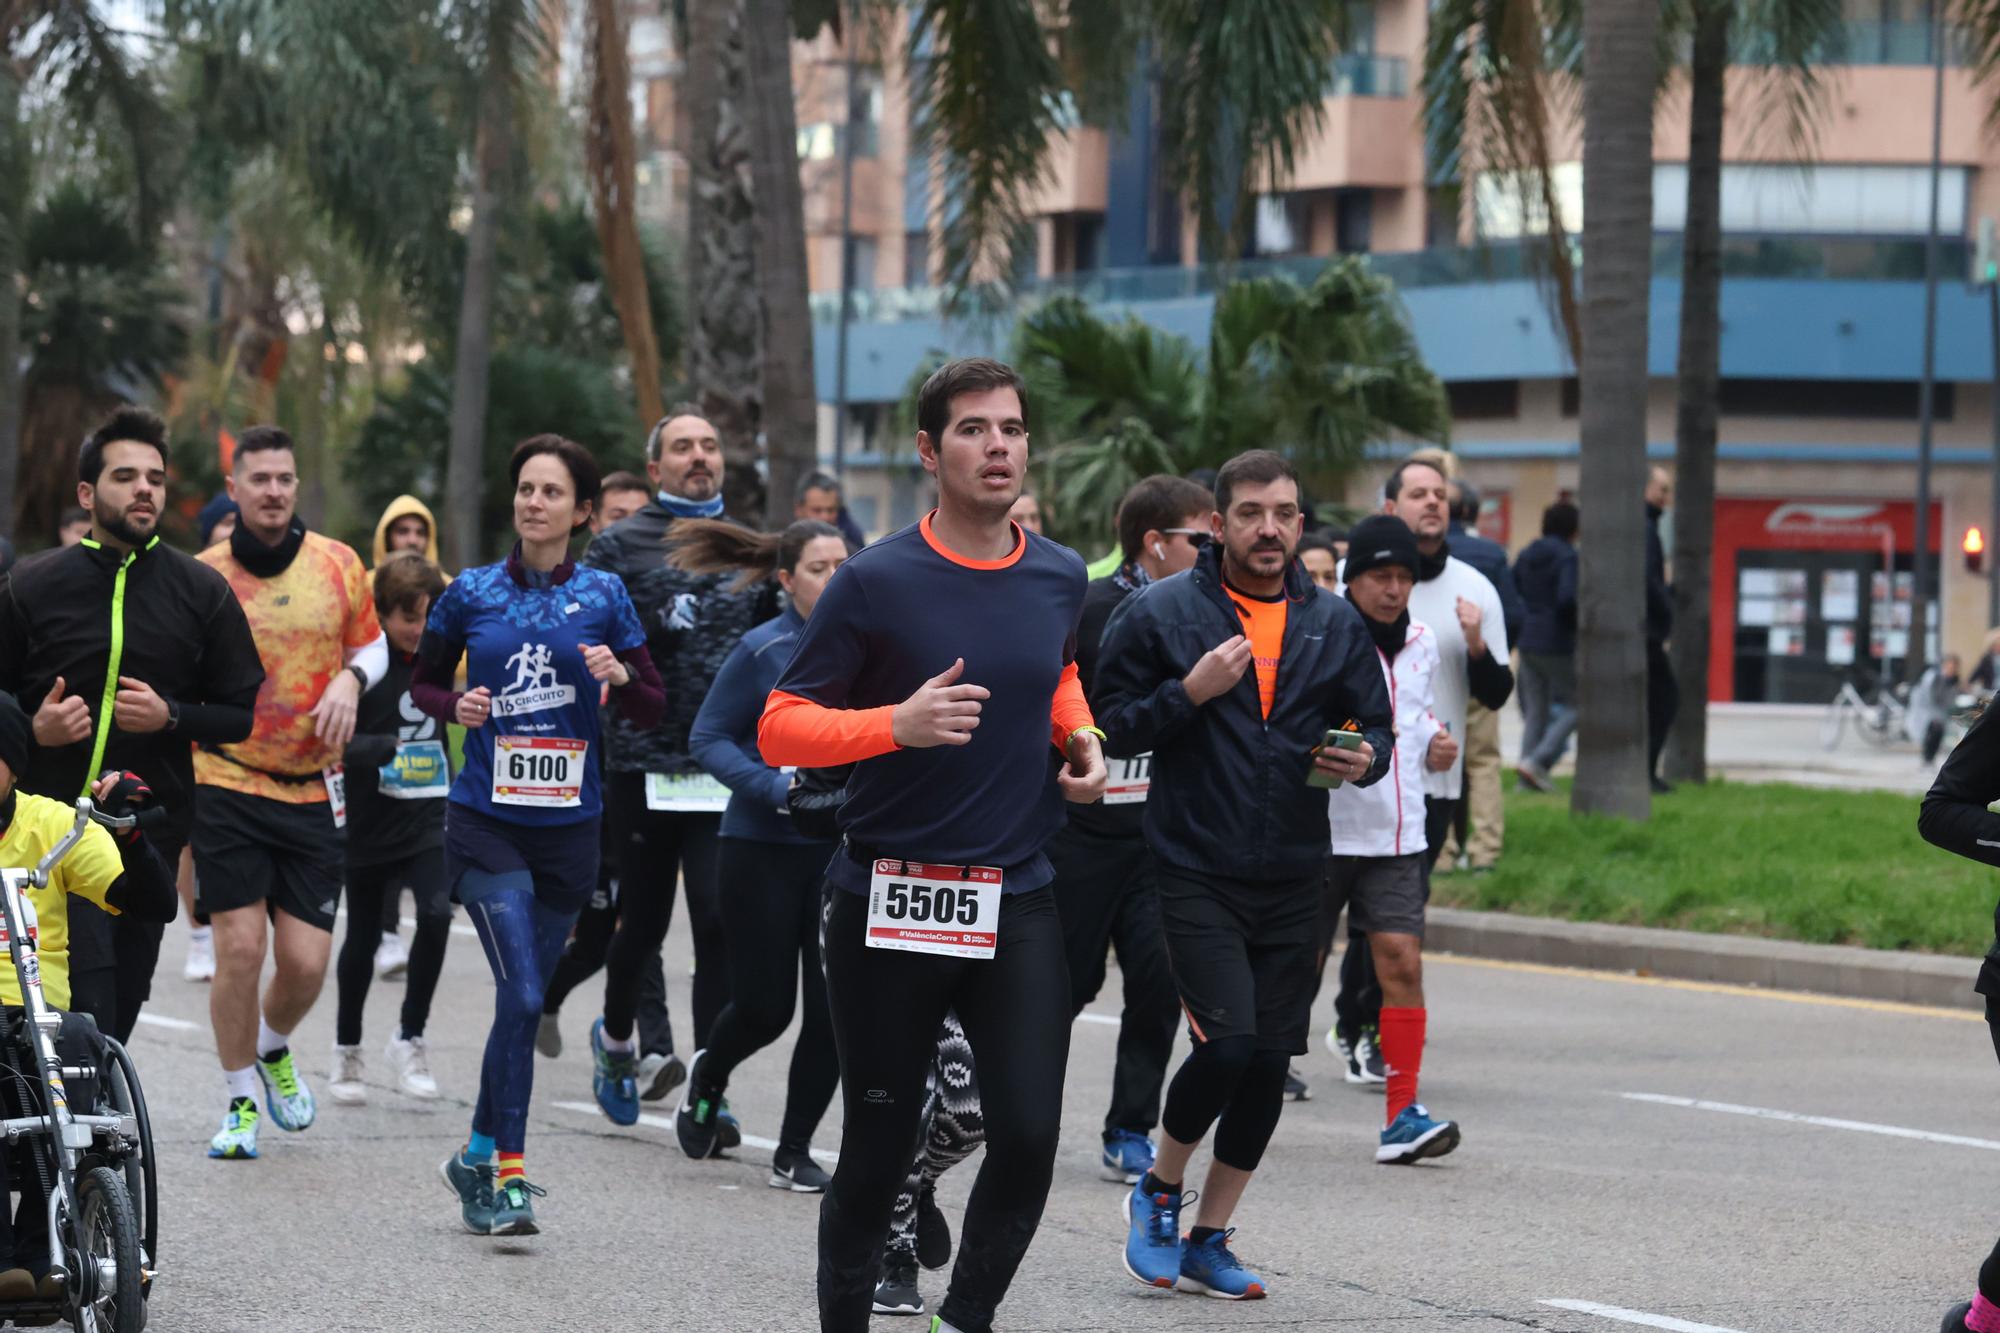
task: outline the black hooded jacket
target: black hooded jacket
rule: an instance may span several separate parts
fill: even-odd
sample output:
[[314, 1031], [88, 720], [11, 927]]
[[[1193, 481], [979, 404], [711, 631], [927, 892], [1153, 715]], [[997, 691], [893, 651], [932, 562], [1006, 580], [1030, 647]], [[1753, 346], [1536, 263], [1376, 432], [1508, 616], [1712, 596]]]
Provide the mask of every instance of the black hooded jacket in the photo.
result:
[[1358, 785], [1370, 785], [1386, 772], [1393, 748], [1392, 711], [1382, 666], [1361, 616], [1350, 603], [1312, 584], [1296, 561], [1285, 572], [1287, 615], [1270, 718], [1262, 713], [1254, 671], [1248, 669], [1232, 689], [1198, 707], [1180, 683], [1205, 653], [1244, 629], [1222, 582], [1219, 547], [1209, 544], [1192, 569], [1150, 585], [1124, 601], [1107, 624], [1091, 699], [1112, 756], [1155, 755], [1144, 823], [1149, 844], [1161, 860], [1186, 869], [1239, 878], [1285, 878], [1310, 874], [1322, 866], [1331, 846], [1327, 791], [1307, 784], [1313, 753], [1328, 731], [1353, 720], [1374, 751], [1374, 765]]

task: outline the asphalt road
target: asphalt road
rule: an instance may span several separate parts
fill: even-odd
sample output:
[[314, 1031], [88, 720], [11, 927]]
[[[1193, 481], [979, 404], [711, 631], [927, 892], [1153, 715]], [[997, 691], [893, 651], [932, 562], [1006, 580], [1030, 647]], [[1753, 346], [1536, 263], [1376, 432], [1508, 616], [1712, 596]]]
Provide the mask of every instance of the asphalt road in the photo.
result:
[[[1001, 1314], [1003, 1330], [1237, 1329], [1610, 1333], [1644, 1327], [1733, 1333], [1930, 1332], [1945, 1306], [1964, 1295], [2000, 1224], [2000, 1075], [1983, 1023], [1962, 1014], [1438, 958], [1430, 969], [1431, 1027], [1423, 1099], [1465, 1126], [1465, 1146], [1435, 1166], [1387, 1169], [1372, 1162], [1381, 1098], [1345, 1086], [1321, 1048], [1300, 1059], [1316, 1095], [1289, 1107], [1238, 1219], [1237, 1251], [1269, 1281], [1270, 1299], [1238, 1305], [1144, 1289], [1120, 1270], [1120, 1189], [1097, 1178], [1096, 1147], [1116, 1030], [1109, 996], [1073, 1032], [1063, 1147], [1044, 1224]], [[322, 1096], [318, 1124], [296, 1136], [266, 1125], [259, 1162], [212, 1163], [203, 1151], [225, 1104], [206, 1025], [206, 988], [179, 980], [182, 933], [171, 934], [151, 1017], [134, 1042], [160, 1139], [164, 1231], [150, 1327], [158, 1330], [513, 1329], [811, 1330], [815, 1199], [766, 1189], [767, 1149], [746, 1144], [736, 1161], [689, 1163], [664, 1120], [621, 1131], [590, 1109], [584, 1037], [595, 986], [577, 992], [562, 1059], [539, 1062], [528, 1158], [532, 1177], [547, 1186], [541, 1237], [504, 1241], [465, 1235], [435, 1168], [465, 1136], [491, 990], [476, 942], [455, 935], [430, 1035], [444, 1100], [420, 1104], [389, 1091], [379, 1056], [402, 986], [378, 982], [369, 1002], [370, 1105], [333, 1107], [322, 1092], [332, 1019], [331, 987], [297, 1039]], [[731, 1096], [750, 1137], [774, 1132], [789, 1041], [743, 1068]], [[978, 1159], [946, 1177], [940, 1196], [955, 1226]], [[669, 942], [676, 1016], [687, 1004], [685, 937]], [[816, 1144], [837, 1150], [837, 1106]], [[925, 1274], [926, 1298], [942, 1297], [944, 1274]], [[886, 1331], [928, 1327], [913, 1319], [883, 1319]]]

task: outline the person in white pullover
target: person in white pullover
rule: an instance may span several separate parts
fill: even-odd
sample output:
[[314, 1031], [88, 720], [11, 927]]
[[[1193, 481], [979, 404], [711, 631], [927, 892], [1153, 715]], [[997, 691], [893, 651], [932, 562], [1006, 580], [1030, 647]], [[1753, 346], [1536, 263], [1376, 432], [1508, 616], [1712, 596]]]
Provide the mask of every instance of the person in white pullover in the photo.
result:
[[1322, 966], [1342, 905], [1349, 911], [1351, 929], [1367, 936], [1381, 992], [1380, 1041], [1387, 1080], [1387, 1103], [1377, 1162], [1405, 1165], [1451, 1152], [1461, 1140], [1457, 1124], [1432, 1118], [1416, 1098], [1427, 1020], [1422, 980], [1421, 952], [1428, 888], [1424, 781], [1459, 763], [1458, 744], [1437, 716], [1435, 687], [1441, 668], [1437, 632], [1411, 613], [1410, 601], [1421, 558], [1417, 538], [1400, 518], [1386, 514], [1367, 517], [1353, 528], [1345, 569], [1346, 596], [1358, 608], [1373, 639], [1389, 688], [1396, 738], [1388, 776], [1370, 788], [1340, 787], [1330, 793], [1331, 843], [1326, 904], [1321, 920]]

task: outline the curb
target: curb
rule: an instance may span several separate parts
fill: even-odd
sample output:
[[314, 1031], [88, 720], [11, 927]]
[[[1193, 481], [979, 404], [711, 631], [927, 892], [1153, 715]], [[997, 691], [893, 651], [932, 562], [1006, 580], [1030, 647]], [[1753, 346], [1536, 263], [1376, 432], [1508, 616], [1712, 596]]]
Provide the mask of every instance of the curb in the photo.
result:
[[1567, 921], [1433, 906], [1426, 913], [1425, 949], [1479, 958], [1624, 972], [1661, 977], [1959, 1009], [1982, 1009], [1985, 999], [1972, 990], [1980, 966], [1977, 958], [1901, 952], [1641, 927]]

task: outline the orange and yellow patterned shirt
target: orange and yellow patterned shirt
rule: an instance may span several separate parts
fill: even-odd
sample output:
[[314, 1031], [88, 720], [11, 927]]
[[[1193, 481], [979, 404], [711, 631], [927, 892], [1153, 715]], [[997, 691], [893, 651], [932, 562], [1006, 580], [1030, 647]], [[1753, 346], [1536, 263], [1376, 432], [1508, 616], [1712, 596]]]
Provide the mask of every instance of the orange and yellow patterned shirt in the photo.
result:
[[250, 738], [238, 744], [195, 750], [196, 782], [296, 805], [328, 800], [325, 784], [313, 778], [341, 757], [317, 737], [311, 712], [334, 677], [344, 669], [347, 651], [372, 643], [381, 633], [366, 572], [358, 555], [344, 544], [308, 531], [295, 558], [284, 572], [271, 579], [256, 578], [236, 560], [226, 542], [202, 552], [199, 558], [222, 573], [244, 610], [267, 672], [255, 704], [255, 724]]

